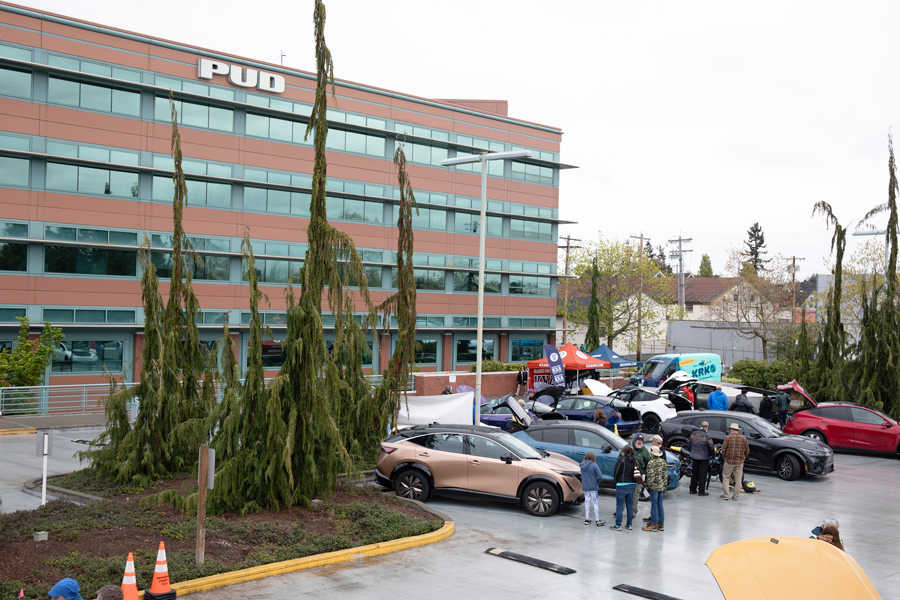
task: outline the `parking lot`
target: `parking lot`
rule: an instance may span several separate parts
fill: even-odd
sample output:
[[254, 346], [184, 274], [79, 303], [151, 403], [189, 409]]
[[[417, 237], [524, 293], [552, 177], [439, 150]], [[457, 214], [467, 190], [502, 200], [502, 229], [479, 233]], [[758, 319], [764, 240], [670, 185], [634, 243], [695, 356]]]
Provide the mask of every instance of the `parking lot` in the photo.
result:
[[[716, 547], [736, 540], [765, 536], [804, 536], [827, 515], [840, 519], [842, 537], [848, 552], [857, 560], [885, 599], [900, 600], [900, 533], [897, 504], [900, 493], [900, 460], [837, 454], [835, 472], [827, 476], [786, 482], [771, 474], [752, 473], [747, 477], [759, 484], [760, 494], [742, 495], [738, 503], [718, 500], [719, 488], [713, 486], [709, 497], [688, 496], [686, 481], [666, 498], [666, 532], [652, 533], [583, 526], [583, 508], [570, 506], [551, 518], [530, 517], [520, 508], [508, 504], [434, 499], [427, 504], [449, 515], [456, 522], [456, 531], [450, 539], [436, 544], [352, 563], [290, 574], [197, 594], [196, 600], [217, 600], [295, 597], [386, 598], [413, 593], [434, 600], [486, 597], [551, 598], [563, 593], [614, 598], [629, 596], [609, 589], [622, 582], [683, 599], [718, 599], [722, 597], [704, 561]], [[36, 507], [40, 500], [21, 493], [21, 482], [40, 475], [40, 460], [34, 456], [34, 436], [0, 436], [4, 467], [0, 482], [4, 511]], [[59, 432], [50, 473], [79, 469], [78, 462], [66, 456], [83, 447], [70, 439], [94, 437], [96, 431]], [[488, 547], [498, 547], [570, 567], [578, 573], [566, 576], [484, 554]], [[614, 498], [610, 491], [601, 491], [601, 508], [609, 525], [613, 520]], [[649, 505], [641, 503], [641, 517], [649, 515]]]

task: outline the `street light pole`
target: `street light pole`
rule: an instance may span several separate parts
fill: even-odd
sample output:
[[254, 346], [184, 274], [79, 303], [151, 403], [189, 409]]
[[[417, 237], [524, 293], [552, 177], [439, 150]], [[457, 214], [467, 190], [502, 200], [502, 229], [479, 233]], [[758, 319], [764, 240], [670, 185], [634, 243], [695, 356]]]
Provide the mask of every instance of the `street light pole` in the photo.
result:
[[492, 153], [484, 152], [479, 155], [451, 158], [441, 161], [441, 166], [450, 166], [462, 164], [481, 163], [481, 185], [479, 258], [478, 283], [476, 351], [476, 382], [473, 403], [473, 424], [477, 425], [479, 420], [482, 374], [484, 285], [486, 222], [486, 199], [488, 161], [532, 157], [531, 152], [527, 150], [499, 152]]

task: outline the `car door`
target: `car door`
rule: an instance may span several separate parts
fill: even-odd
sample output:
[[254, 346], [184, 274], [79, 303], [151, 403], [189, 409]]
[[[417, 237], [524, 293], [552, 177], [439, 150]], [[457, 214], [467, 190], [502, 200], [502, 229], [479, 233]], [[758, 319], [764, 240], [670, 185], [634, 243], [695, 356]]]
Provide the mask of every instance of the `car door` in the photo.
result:
[[502, 404], [501, 406], [493, 407], [488, 414], [483, 415], [481, 418], [482, 423], [503, 429], [509, 428], [512, 413], [510, 408]]
[[835, 447], [856, 448], [856, 429], [850, 413], [849, 407], [843, 406], [821, 406], [821, 423], [829, 445]]
[[[515, 498], [519, 479], [518, 474], [520, 460], [511, 451], [499, 443], [486, 437], [475, 434], [466, 435], [468, 447], [468, 462], [467, 469], [468, 491], [473, 492], [491, 494]], [[513, 457], [512, 461], [508, 463], [500, 459], [504, 457]]]
[[[596, 456], [596, 461], [604, 477], [605, 484], [612, 481], [615, 464], [618, 457], [618, 452], [615, 452], [615, 446], [611, 441], [604, 438], [601, 434], [591, 431], [574, 428], [572, 430], [572, 442], [574, 450], [581, 455], [574, 460], [582, 461], [585, 454], [589, 451], [595, 452]], [[611, 451], [604, 451], [603, 447], [612, 447]]]
[[432, 473], [435, 488], [451, 488], [463, 490], [467, 489], [467, 466], [466, 443], [463, 434], [453, 433], [439, 433], [430, 435], [423, 445], [417, 449], [417, 459], [428, 467]]
[[726, 432], [732, 423], [736, 423], [740, 426], [740, 430], [747, 440], [749, 448], [749, 453], [745, 461], [745, 465], [752, 466], [767, 465], [768, 447], [767, 438], [759, 431], [750, 424], [739, 419], [726, 417], [725, 422]]
[[709, 423], [708, 434], [714, 444], [722, 444], [726, 435], [724, 420], [722, 417], [702, 417], [695, 423], [698, 427], [700, 422], [705, 421]]
[[716, 389], [708, 384], [698, 383], [696, 386], [694, 391], [695, 395], [695, 409], [700, 410], [708, 410], [708, 401], [709, 395]]
[[895, 452], [897, 445], [897, 435], [895, 426], [885, 427], [884, 423], [891, 423], [881, 415], [867, 408], [861, 407], [850, 407], [850, 412], [854, 422], [856, 437], [856, 445], [859, 449], [882, 452]]
[[575, 397], [567, 414], [571, 420], [591, 421], [593, 420], [594, 410], [599, 407], [594, 400], [587, 398], [583, 398]]
[[540, 439], [535, 446], [537, 449], [561, 454], [571, 459], [581, 462], [584, 456], [584, 452], [579, 456], [576, 454], [571, 442], [570, 429], [566, 427], [560, 427], [553, 426], [541, 428], [539, 435]]

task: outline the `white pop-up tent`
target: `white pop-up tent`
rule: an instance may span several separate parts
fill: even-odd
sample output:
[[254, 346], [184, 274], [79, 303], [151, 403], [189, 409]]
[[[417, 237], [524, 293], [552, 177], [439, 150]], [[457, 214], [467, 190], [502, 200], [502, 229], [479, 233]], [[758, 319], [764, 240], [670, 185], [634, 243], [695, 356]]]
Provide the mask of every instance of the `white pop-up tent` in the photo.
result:
[[449, 424], [474, 424], [474, 392], [465, 392], [455, 394], [432, 396], [415, 396], [401, 397], [401, 404], [398, 419], [398, 426], [427, 425], [432, 423]]

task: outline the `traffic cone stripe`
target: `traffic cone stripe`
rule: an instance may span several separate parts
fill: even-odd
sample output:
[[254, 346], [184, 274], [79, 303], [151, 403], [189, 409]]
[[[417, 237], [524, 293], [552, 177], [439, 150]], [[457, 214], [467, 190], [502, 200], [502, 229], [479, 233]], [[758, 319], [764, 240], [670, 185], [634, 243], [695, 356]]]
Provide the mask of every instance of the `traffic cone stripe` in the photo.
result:
[[128, 575], [130, 574], [126, 574], [124, 575], [122, 583], [123, 585], [134, 584], [136, 585], [136, 578], [134, 574]]

